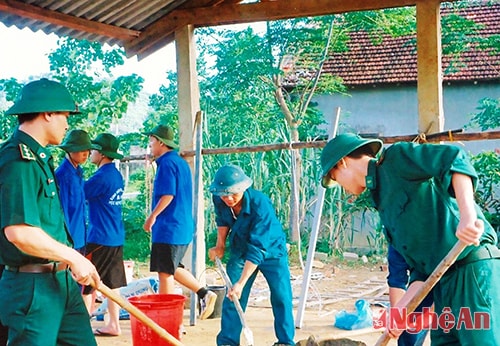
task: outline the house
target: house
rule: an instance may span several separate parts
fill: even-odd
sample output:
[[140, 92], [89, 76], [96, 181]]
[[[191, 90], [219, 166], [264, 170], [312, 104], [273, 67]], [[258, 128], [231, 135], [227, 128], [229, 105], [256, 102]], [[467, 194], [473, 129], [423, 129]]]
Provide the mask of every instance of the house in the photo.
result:
[[[417, 73], [416, 36], [391, 37], [385, 34], [380, 44], [374, 44], [366, 32], [359, 32], [351, 35], [348, 52], [332, 53], [323, 66], [323, 72], [341, 77], [348, 90], [348, 95], [318, 95], [314, 99], [326, 117], [331, 117], [337, 107], [341, 108], [341, 127], [339, 132], [351, 132], [375, 134], [381, 136], [409, 135], [418, 133]], [[453, 130], [462, 128], [469, 123], [470, 115], [477, 112], [478, 101], [486, 97], [496, 99], [500, 98], [500, 50], [493, 51], [493, 49], [481, 50], [477, 48], [477, 44], [468, 44], [469, 49], [458, 56], [443, 54], [442, 61], [443, 84], [444, 130]], [[481, 26], [476, 37], [488, 38], [500, 35], [500, 3], [484, 2], [476, 2], [465, 8], [456, 8], [449, 4], [441, 4], [441, 14], [443, 18], [456, 14], [473, 21]], [[491, 140], [476, 142], [467, 142], [465, 147], [472, 152], [500, 148], [500, 140]], [[467, 132], [478, 132], [478, 129], [468, 129]]]

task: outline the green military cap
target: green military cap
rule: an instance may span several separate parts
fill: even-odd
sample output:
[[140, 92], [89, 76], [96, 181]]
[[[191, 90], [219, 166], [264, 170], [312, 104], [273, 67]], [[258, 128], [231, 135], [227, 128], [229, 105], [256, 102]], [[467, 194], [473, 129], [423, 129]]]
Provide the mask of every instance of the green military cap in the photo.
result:
[[158, 125], [150, 131], [145, 133], [145, 135], [154, 136], [163, 143], [167, 146], [174, 149], [177, 149], [178, 147], [177, 143], [174, 140], [174, 135], [173, 130], [169, 127], [165, 125]]
[[350, 133], [341, 134], [330, 140], [324, 148], [321, 154], [321, 163], [323, 174], [321, 183], [324, 188], [329, 188], [335, 185], [335, 181], [330, 176], [329, 171], [344, 157], [350, 154], [355, 150], [364, 146], [369, 146], [374, 156], [379, 152], [383, 144], [381, 140], [377, 139], [369, 139], [363, 138], [358, 135]]
[[73, 98], [65, 86], [57, 82], [42, 78], [42, 79], [28, 83], [22, 89], [18, 97], [13, 106], [8, 109], [4, 114], [11, 115], [16, 115], [46, 112], [68, 112], [71, 114], [75, 114], [80, 113], [78, 107]]
[[90, 138], [87, 132], [83, 130], [76, 129], [70, 131], [67, 135], [63, 142], [59, 147], [67, 152], [77, 152], [91, 150], [89, 149], [102, 150], [101, 146], [96, 144], [92, 143]]
[[102, 154], [112, 159], [122, 159], [123, 155], [118, 153], [119, 141], [116, 137], [111, 134], [107, 133], [100, 133], [92, 142], [92, 143], [101, 147], [101, 149], [98, 149]]
[[220, 168], [216, 173], [213, 181], [210, 187], [210, 192], [215, 195], [220, 196], [226, 196], [238, 193], [243, 192], [249, 188], [253, 183], [252, 179], [247, 176], [239, 166], [233, 165], [225, 165]]

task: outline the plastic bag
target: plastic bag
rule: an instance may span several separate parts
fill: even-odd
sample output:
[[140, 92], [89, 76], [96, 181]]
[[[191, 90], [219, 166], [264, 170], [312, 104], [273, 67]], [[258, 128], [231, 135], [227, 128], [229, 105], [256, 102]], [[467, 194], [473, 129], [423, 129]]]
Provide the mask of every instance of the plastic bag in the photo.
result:
[[372, 326], [373, 322], [372, 312], [369, 303], [365, 300], [356, 300], [355, 304], [356, 312], [347, 312], [346, 310], [342, 310], [337, 313], [335, 317], [335, 322], [334, 326], [341, 329], [350, 330], [359, 329], [368, 327]]
[[[119, 288], [120, 295], [125, 299], [130, 297], [142, 295], [147, 294], [153, 294], [158, 292], [159, 280], [155, 277], [147, 277], [130, 282], [127, 286]], [[108, 301], [106, 297], [98, 308], [94, 311], [92, 315], [95, 316], [97, 321], [103, 321], [105, 313], [107, 313], [107, 309]], [[121, 308], [119, 312], [119, 320], [127, 320], [130, 318], [129, 313], [125, 309]]]

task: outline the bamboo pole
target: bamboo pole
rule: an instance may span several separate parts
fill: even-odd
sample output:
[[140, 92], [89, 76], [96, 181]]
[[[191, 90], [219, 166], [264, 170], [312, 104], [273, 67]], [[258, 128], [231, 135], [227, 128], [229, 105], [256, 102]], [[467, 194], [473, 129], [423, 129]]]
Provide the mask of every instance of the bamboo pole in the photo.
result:
[[[303, 279], [295, 323], [295, 327], [300, 329], [303, 325], [304, 314], [306, 305], [309, 287], [310, 283], [315, 251], [321, 222], [321, 218], [324, 202], [325, 188], [319, 184], [316, 204], [314, 214], [313, 225], [310, 234], [306, 265], [305, 264]], [[334, 120], [331, 124], [331, 129], [329, 129], [329, 138], [331, 139], [335, 137], [337, 133], [341, 110], [338, 106]]]
[[[479, 140], [489, 140], [500, 139], [500, 131], [490, 131], [484, 132], [466, 133], [460, 128], [459, 130], [453, 130], [427, 135], [420, 134], [393, 136], [382, 136], [361, 134], [362, 136], [371, 138], [374, 137], [381, 139], [386, 144], [390, 144], [398, 142], [405, 142], [413, 141], [438, 142], [442, 141], [449, 142], [474, 141]], [[323, 148], [326, 144], [328, 140], [314, 140], [313, 141], [286, 143], [279, 143], [239, 147], [217, 148], [206, 148], [202, 149], [202, 155], [214, 155], [253, 152], [263, 152], [275, 150], [305, 149], [310, 148]], [[144, 155], [134, 155], [123, 158], [121, 161], [125, 162], [127, 161], [142, 160], [146, 159]], [[195, 151], [183, 151], [179, 155], [186, 157], [195, 155]]]
[[[197, 111], [195, 118], [194, 136], [195, 138], [195, 151], [196, 153], [194, 163], [194, 180], [193, 184], [194, 196], [193, 214], [195, 219], [195, 230], [192, 243], [192, 273], [194, 277], [197, 277], [198, 250], [198, 237], [202, 235], [204, 230], [203, 207], [203, 202], [199, 196], [203, 196], [202, 167], [202, 157], [201, 153], [202, 149], [202, 135], [203, 115], [202, 111]], [[191, 292], [190, 309], [190, 325], [193, 326], [196, 324], [196, 316], [197, 296], [196, 292]]]

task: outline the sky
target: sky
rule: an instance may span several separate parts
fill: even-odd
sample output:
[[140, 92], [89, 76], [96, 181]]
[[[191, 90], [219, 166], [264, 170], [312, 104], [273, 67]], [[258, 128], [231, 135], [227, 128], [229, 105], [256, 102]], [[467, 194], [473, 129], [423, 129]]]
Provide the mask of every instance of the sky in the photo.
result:
[[[55, 34], [47, 35], [41, 31], [35, 33], [29, 29], [25, 29], [21, 30], [15, 27], [11, 27], [7, 28], [3, 23], [0, 23], [0, 45], [1, 49], [0, 58], [0, 79], [11, 78], [15, 78], [21, 81], [27, 80], [31, 77], [38, 77], [49, 72], [49, 67], [48, 54], [57, 47], [57, 42], [58, 38]], [[163, 48], [140, 61], [134, 57], [126, 60], [125, 64], [117, 69], [113, 72], [115, 76], [126, 75], [133, 73], [140, 75], [145, 79], [144, 86], [144, 90], [148, 92], [153, 93], [157, 91], [159, 86], [165, 83], [166, 70], [176, 70], [175, 44], [171, 43]]]
[[[57, 47], [58, 38], [55, 34], [47, 35], [41, 31], [34, 32], [29, 29], [21, 30], [13, 26], [7, 28], [4, 24], [0, 22], [0, 79], [11, 78], [13, 77], [21, 81], [27, 80], [31, 77], [38, 77], [49, 72], [48, 54]], [[161, 85], [165, 83], [166, 71], [176, 70], [175, 44], [171, 43], [140, 61], [135, 57], [128, 59], [125, 64], [114, 71], [115, 77], [135, 73], [144, 78], [144, 90], [149, 93], [155, 93]], [[265, 21], [249, 24], [229, 25], [224, 27], [236, 30], [240, 30], [250, 25], [258, 32], [265, 29]]]

